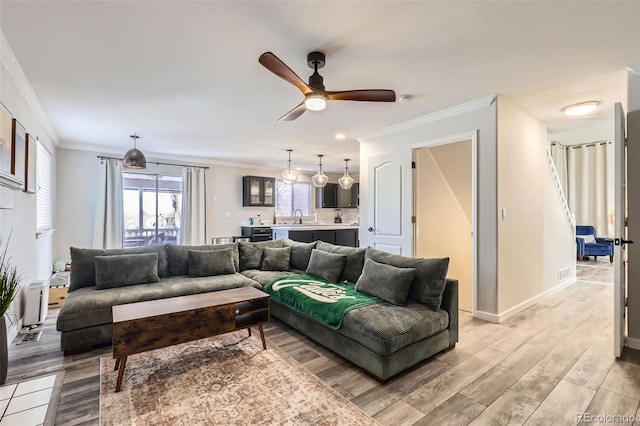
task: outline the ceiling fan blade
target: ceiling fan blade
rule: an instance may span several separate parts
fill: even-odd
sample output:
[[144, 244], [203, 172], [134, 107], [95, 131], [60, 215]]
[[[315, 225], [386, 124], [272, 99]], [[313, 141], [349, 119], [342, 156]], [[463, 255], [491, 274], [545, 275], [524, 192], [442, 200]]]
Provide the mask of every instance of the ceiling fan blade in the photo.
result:
[[306, 110], [306, 107], [304, 102], [303, 102], [297, 106], [278, 119], [279, 123], [281, 121], [292, 121], [296, 119], [302, 115]]
[[283, 62], [271, 52], [266, 52], [259, 56], [259, 62], [266, 68], [281, 78], [297, 87], [305, 95], [313, 91], [304, 81]]
[[333, 92], [329, 91], [325, 92], [328, 100], [338, 100], [361, 101], [384, 102], [395, 102], [396, 98], [396, 93], [392, 90], [348, 90], [346, 91], [341, 91]]

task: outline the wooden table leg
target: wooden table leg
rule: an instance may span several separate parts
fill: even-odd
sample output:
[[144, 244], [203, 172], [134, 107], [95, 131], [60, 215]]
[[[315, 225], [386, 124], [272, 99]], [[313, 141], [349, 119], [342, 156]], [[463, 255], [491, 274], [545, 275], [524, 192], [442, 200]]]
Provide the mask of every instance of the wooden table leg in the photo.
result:
[[263, 328], [262, 324], [259, 324], [258, 326], [262, 342], [263, 348], [265, 351], [266, 349], [266, 343], [264, 335]]
[[117, 380], [116, 388], [116, 392], [120, 392], [122, 383], [123, 376], [125, 368], [127, 357], [128, 356], [125, 356], [121, 358], [121, 362], [119, 366], [119, 370]]
[[252, 334], [251, 327], [248, 327], [248, 335], [251, 336]]
[[120, 358], [116, 358], [116, 362], [115, 364], [114, 371], [118, 370], [118, 369], [120, 362]]

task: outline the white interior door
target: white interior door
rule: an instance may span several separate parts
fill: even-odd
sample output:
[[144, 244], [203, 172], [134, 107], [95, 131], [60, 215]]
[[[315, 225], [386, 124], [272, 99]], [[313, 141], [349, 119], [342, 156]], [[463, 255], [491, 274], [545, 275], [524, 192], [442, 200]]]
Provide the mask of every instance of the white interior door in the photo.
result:
[[627, 210], [626, 205], [626, 158], [625, 135], [625, 120], [624, 111], [620, 103], [615, 104], [615, 138], [614, 142], [615, 156], [615, 236], [614, 265], [615, 269], [614, 278], [614, 356], [620, 357], [625, 342], [626, 318], [625, 300], [626, 294], [626, 273], [627, 261], [626, 240], [627, 236], [626, 227]]
[[411, 239], [411, 215], [410, 204], [411, 160], [406, 158], [400, 152], [395, 152], [378, 156], [370, 157], [368, 161], [368, 174], [370, 183], [368, 191], [369, 222], [366, 229], [370, 233], [369, 240], [374, 248], [396, 254], [412, 256]]

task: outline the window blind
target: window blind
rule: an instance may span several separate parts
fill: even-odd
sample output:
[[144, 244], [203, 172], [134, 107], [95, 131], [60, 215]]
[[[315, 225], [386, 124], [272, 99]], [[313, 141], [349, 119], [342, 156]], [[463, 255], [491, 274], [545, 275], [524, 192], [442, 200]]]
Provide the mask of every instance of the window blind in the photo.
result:
[[51, 153], [38, 141], [37, 146], [36, 160], [37, 162], [37, 183], [36, 204], [37, 215], [36, 224], [37, 230], [47, 230], [52, 228], [52, 217], [51, 186], [52, 182], [51, 169]]

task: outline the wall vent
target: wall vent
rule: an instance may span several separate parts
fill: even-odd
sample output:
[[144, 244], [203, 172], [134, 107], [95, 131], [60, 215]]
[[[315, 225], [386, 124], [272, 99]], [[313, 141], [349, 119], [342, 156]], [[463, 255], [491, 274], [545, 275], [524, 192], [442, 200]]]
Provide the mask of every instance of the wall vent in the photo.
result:
[[566, 268], [559, 269], [557, 272], [557, 283], [561, 283], [569, 279], [571, 271], [570, 267], [566, 267]]

